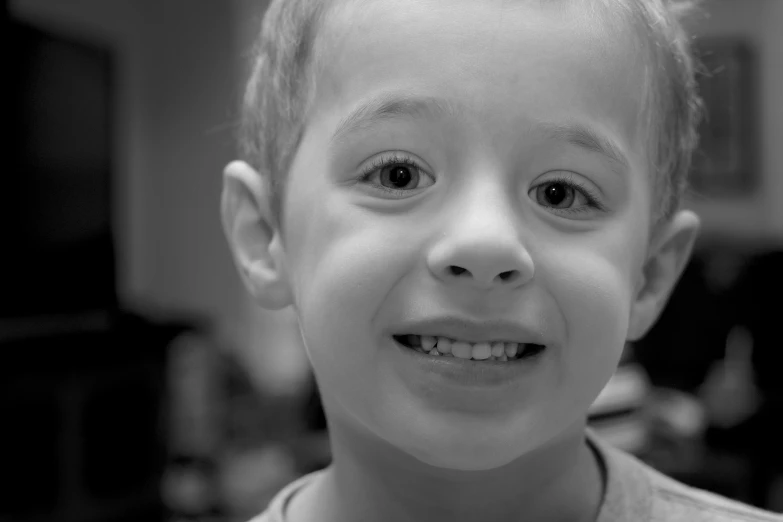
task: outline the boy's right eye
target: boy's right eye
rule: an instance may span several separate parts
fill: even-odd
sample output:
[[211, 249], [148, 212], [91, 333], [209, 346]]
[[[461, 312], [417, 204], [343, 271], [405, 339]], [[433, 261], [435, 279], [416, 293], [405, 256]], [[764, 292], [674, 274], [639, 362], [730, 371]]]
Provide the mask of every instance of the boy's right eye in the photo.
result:
[[407, 195], [415, 190], [431, 186], [435, 180], [421, 168], [417, 162], [406, 156], [400, 156], [396, 154], [382, 156], [372, 162], [362, 173], [360, 180], [364, 182], [369, 182], [377, 188], [393, 195]]

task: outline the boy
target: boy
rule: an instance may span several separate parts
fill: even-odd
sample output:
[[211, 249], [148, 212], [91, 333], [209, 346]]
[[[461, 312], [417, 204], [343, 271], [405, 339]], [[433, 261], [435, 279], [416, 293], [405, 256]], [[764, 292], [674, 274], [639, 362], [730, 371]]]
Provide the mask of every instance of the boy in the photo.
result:
[[698, 105], [686, 40], [667, 3], [660, 0], [333, 0], [275, 0], [267, 12], [245, 102], [245, 161], [232, 162], [225, 170], [222, 212], [225, 230], [244, 283], [260, 305], [272, 309], [293, 306], [324, 403], [333, 455], [333, 464], [286, 487], [257, 521], [545, 521], [773, 520], [773, 516], [675, 483], [596, 439], [585, 427], [586, 411], [615, 370], [625, 341], [639, 338], [653, 324], [688, 258], [698, 227], [698, 217], [677, 207], [693, 146]]

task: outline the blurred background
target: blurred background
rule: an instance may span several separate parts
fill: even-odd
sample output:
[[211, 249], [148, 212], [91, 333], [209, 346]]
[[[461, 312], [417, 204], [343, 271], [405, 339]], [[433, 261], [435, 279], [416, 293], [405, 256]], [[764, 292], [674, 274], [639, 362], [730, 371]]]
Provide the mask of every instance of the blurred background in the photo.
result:
[[[0, 197], [2, 248], [0, 259], [0, 490], [0, 521], [125, 522], [141, 520], [240, 521], [260, 511], [284, 483], [330, 463], [328, 441], [319, 400], [290, 309], [272, 313], [255, 308], [241, 285], [220, 228], [219, 207], [222, 168], [235, 154], [234, 134], [246, 58], [267, 1], [105, 0], [11, 0], [2, 5], [9, 71], [6, 119], [10, 165]], [[590, 423], [596, 432], [679, 480], [783, 513], [783, 378], [783, 343], [771, 332], [781, 311], [783, 253], [783, 0], [722, 0], [707, 2], [691, 24], [705, 68], [699, 82], [708, 106], [688, 205], [702, 216], [705, 228], [692, 261], [662, 318], [646, 338], [627, 347], [620, 369], [593, 406]]]

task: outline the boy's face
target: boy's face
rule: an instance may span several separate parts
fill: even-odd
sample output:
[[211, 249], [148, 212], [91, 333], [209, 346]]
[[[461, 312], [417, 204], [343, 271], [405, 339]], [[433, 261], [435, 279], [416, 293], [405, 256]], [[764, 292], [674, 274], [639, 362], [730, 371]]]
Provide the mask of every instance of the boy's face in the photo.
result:
[[[427, 463], [448, 468], [485, 469], [503, 465], [582, 424], [586, 410], [613, 373], [627, 337], [647, 252], [651, 196], [645, 153], [646, 134], [640, 130], [643, 73], [633, 39], [585, 10], [585, 3], [494, 2], [425, 2], [410, 0], [361, 2], [359, 8], [334, 10], [324, 30], [329, 46], [313, 113], [290, 173], [283, 207], [285, 272], [307, 350], [333, 422], [353, 422]], [[475, 361], [420, 354], [394, 341], [393, 334], [438, 334], [459, 340], [528, 342], [546, 346], [537, 356], [506, 362]], [[486, 327], [496, 321], [506, 323], [507, 329]], [[388, 159], [396, 163], [373, 169]]]

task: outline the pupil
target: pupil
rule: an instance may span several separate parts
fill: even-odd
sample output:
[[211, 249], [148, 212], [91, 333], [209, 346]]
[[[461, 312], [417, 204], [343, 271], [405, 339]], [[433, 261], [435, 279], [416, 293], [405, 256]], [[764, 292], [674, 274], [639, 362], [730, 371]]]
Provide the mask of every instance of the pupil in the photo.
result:
[[391, 169], [389, 176], [391, 183], [400, 186], [404, 186], [411, 182], [411, 175], [410, 170], [406, 167], [398, 166]]
[[561, 184], [553, 184], [546, 188], [545, 193], [548, 199], [551, 203], [556, 205], [561, 203], [566, 197], [566, 192], [564, 188]]

